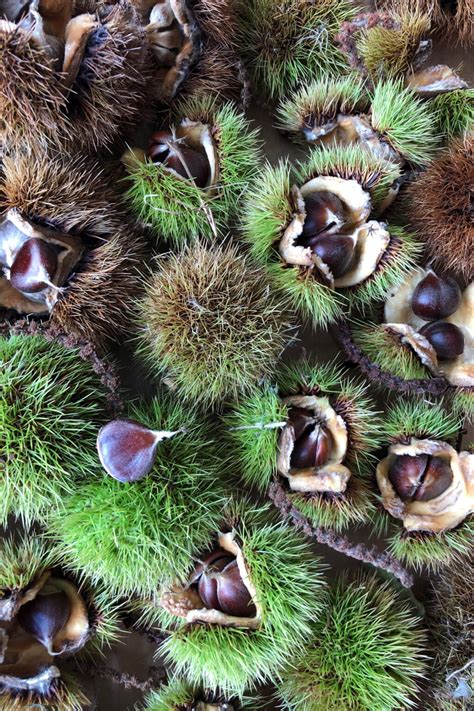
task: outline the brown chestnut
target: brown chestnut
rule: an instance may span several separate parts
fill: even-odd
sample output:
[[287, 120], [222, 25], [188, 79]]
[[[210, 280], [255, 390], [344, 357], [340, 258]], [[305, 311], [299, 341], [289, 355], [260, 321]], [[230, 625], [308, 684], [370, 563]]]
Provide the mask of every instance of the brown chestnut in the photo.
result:
[[434, 499], [445, 491], [451, 483], [453, 476], [451, 468], [448, 463], [442, 459], [435, 457], [430, 457], [425, 472], [422, 483], [414, 495], [414, 499], [418, 501], [428, 501]]
[[437, 321], [427, 324], [420, 329], [419, 333], [425, 337], [430, 343], [434, 349], [438, 357], [442, 360], [454, 359], [463, 353], [464, 349], [464, 337], [463, 333], [459, 327], [452, 323], [444, 321]]
[[103, 426], [99, 432], [97, 440], [97, 449], [101, 463], [109, 475], [121, 482], [133, 482], [145, 477], [151, 470], [155, 461], [156, 449], [159, 439], [156, 432], [132, 420], [126, 420], [116, 419]]
[[44, 289], [50, 285], [56, 273], [58, 265], [58, 257], [55, 249], [42, 239], [36, 238], [30, 238], [20, 247], [12, 264], [10, 272], [10, 281], [13, 287], [18, 290], [27, 293], [36, 293]]
[[325, 427], [315, 423], [310, 430], [306, 430], [295, 442], [290, 459], [290, 468], [295, 469], [302, 469], [323, 466], [328, 461], [332, 448], [332, 441], [331, 436]]
[[71, 609], [70, 602], [66, 594], [62, 591], [40, 591], [34, 599], [20, 607], [17, 617], [19, 623], [24, 630], [47, 648], [51, 653], [54, 639], [59, 632], [64, 628], [69, 618]]
[[412, 309], [415, 315], [424, 320], [429, 321], [437, 320], [445, 318], [454, 313], [459, 307], [461, 300], [461, 291], [459, 286], [455, 280], [449, 277], [443, 278], [438, 276], [430, 269], [428, 274], [420, 281], [416, 287], [412, 296]]
[[310, 411], [303, 408], [294, 407], [289, 410], [288, 417], [288, 424], [293, 427], [294, 435], [295, 440], [299, 439], [305, 430], [311, 426], [315, 422], [311, 415]]
[[452, 481], [452, 472], [450, 466], [441, 459], [425, 454], [421, 454], [416, 456], [404, 455], [397, 456], [392, 463], [388, 473], [388, 477], [397, 494], [403, 499], [408, 500], [427, 501], [435, 498], [445, 491]]
[[210, 166], [206, 155], [190, 147], [186, 144], [185, 139], [181, 139], [174, 137], [172, 133], [167, 131], [159, 131], [154, 133], [151, 137], [147, 154], [155, 163], [160, 163], [173, 170], [184, 178], [192, 179], [198, 187], [203, 188], [207, 185], [210, 175]]
[[320, 191], [307, 196], [304, 200], [306, 215], [301, 236], [304, 241], [327, 230], [335, 230], [343, 224], [344, 220], [344, 211], [342, 202], [337, 196], [327, 191]]
[[254, 616], [257, 610], [251, 600], [251, 596], [241, 577], [236, 558], [228, 552], [219, 549], [210, 554], [206, 559], [200, 571], [198, 582], [198, 592], [205, 606], [209, 609], [215, 609], [230, 615], [240, 617]]
[[328, 266], [334, 278], [340, 277], [348, 271], [351, 265], [354, 255], [355, 248], [354, 243], [350, 236], [338, 234], [332, 235], [322, 235], [312, 238], [309, 242], [313, 252]]

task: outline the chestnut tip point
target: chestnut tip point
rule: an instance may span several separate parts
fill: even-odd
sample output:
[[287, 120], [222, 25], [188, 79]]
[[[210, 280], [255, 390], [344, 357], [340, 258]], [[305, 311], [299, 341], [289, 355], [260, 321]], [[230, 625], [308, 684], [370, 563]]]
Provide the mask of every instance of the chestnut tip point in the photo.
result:
[[455, 280], [450, 277], [439, 277], [434, 271], [429, 270], [425, 277], [418, 283], [413, 293], [411, 307], [415, 315], [426, 321], [434, 321], [445, 318], [451, 315], [459, 308], [461, 301], [461, 289]]

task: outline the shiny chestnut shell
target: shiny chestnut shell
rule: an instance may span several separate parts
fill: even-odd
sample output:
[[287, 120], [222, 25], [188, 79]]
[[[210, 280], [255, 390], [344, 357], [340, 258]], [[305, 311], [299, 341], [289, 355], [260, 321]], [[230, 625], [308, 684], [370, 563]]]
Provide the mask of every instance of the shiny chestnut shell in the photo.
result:
[[461, 302], [461, 291], [459, 286], [455, 280], [449, 277], [440, 277], [430, 270], [427, 275], [418, 283], [413, 293], [411, 306], [415, 315], [424, 320], [431, 321], [442, 319], [451, 315], [458, 309]]
[[155, 461], [157, 443], [156, 432], [132, 420], [122, 419], [115, 419], [103, 426], [99, 432], [97, 439], [97, 449], [101, 463], [109, 475], [121, 482], [133, 482], [143, 478], [150, 473]]
[[453, 477], [451, 467], [442, 459], [425, 454], [420, 454], [415, 456], [401, 455], [397, 456], [392, 463], [388, 473], [389, 479], [398, 495], [404, 500], [427, 501], [432, 500], [444, 492], [451, 483]]
[[256, 609], [251, 600], [251, 596], [240, 575], [236, 558], [228, 552], [219, 549], [209, 555], [204, 562], [198, 569], [198, 592], [206, 608], [218, 610], [230, 615], [240, 617], [253, 617], [256, 613]]
[[50, 594], [42, 594], [41, 592], [32, 600], [21, 606], [17, 615], [17, 619], [22, 628], [47, 648], [51, 646], [53, 641], [56, 636], [65, 626], [69, 618], [71, 610], [70, 602], [66, 594], [62, 591], [58, 591]]
[[349, 269], [352, 263], [355, 249], [353, 241], [351, 237], [346, 235], [335, 234], [333, 235], [321, 235], [311, 239], [309, 245], [314, 253], [328, 266], [334, 278], [338, 278], [345, 274]]
[[309, 195], [304, 198], [304, 202], [306, 214], [301, 237], [303, 245], [307, 243], [304, 241], [330, 229], [342, 224], [344, 220], [344, 211], [342, 202], [337, 196], [327, 191], [321, 191]]
[[13, 287], [19, 291], [27, 293], [36, 293], [46, 288], [52, 281], [56, 273], [58, 266], [58, 258], [56, 250], [45, 241], [39, 238], [31, 238], [25, 242], [18, 251], [10, 269], [10, 281]]
[[441, 360], [448, 360], [453, 359], [463, 354], [465, 342], [463, 333], [459, 327], [452, 323], [444, 321], [436, 321], [427, 324], [420, 329], [419, 333], [425, 337], [430, 343]]
[[206, 187], [210, 177], [210, 166], [206, 155], [190, 147], [186, 144], [185, 140], [175, 139], [170, 132], [163, 131], [159, 131], [154, 133], [151, 137], [147, 155], [156, 163], [160, 163], [173, 170], [184, 178], [189, 179], [191, 178], [200, 189]]
[[295, 469], [303, 469], [323, 466], [328, 461], [332, 448], [332, 439], [330, 434], [325, 427], [314, 424], [311, 429], [307, 429], [295, 442], [290, 459], [290, 468]]

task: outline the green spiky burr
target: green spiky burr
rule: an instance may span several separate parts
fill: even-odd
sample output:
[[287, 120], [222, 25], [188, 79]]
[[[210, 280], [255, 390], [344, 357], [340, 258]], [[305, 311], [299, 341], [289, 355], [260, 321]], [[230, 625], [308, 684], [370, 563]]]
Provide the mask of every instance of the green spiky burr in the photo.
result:
[[[366, 229], [372, 233], [362, 249], [371, 265], [362, 275], [358, 273], [361, 252], [353, 258], [352, 265], [341, 278], [332, 279], [325, 266], [320, 264], [299, 239], [306, 220], [305, 205], [301, 204], [303, 189], [306, 196], [314, 190], [321, 190], [323, 181], [328, 184], [327, 191], [336, 183], [341, 187], [341, 199], [344, 204], [344, 191], [353, 186], [366, 202], [365, 219], [378, 215], [394, 197], [392, 188], [400, 175], [400, 168], [394, 164], [372, 155], [358, 145], [314, 148], [307, 160], [294, 168], [285, 160], [275, 167], [266, 166], [257, 186], [247, 200], [242, 236], [258, 262], [265, 266], [274, 289], [287, 297], [288, 305], [300, 313], [316, 327], [326, 328], [354, 306], [366, 309], [374, 299], [381, 299], [390, 287], [401, 282], [405, 275], [412, 269], [420, 249], [414, 238], [405, 229], [372, 220], [356, 228], [343, 226], [358, 243], [359, 237]], [[372, 244], [381, 243], [378, 261], [373, 258]], [[314, 179], [321, 184], [315, 187]]]
[[[103, 651], [119, 637], [118, 604], [111, 600], [104, 588], [90, 586], [76, 579], [63, 565], [64, 561], [60, 553], [52, 545], [30, 529], [14, 537], [3, 537], [0, 543], [0, 618], [3, 622], [5, 653], [0, 664], [1, 685], [0, 706], [1, 711], [23, 711], [43, 704], [53, 711], [81, 711], [90, 703], [80, 685], [74, 663]], [[36, 625], [26, 628], [32, 635], [18, 634], [18, 619], [23, 627], [28, 621], [27, 607], [47, 598], [54, 600], [43, 613], [44, 617], [36, 620]], [[56, 605], [56, 619], [61, 619], [53, 629], [51, 641], [41, 635], [51, 628], [44, 626], [52, 609], [50, 605]], [[61, 600], [67, 600], [67, 613], [60, 617]], [[9, 653], [10, 643], [15, 651]], [[63, 663], [67, 657], [67, 666]]]
[[[131, 157], [129, 162], [130, 184], [127, 195], [132, 207], [140, 219], [151, 228], [156, 238], [177, 247], [200, 238], [214, 238], [225, 233], [229, 221], [239, 217], [242, 197], [250, 190], [255, 181], [260, 160], [260, 144], [257, 130], [252, 130], [245, 117], [232, 102], [223, 102], [214, 96], [199, 96], [181, 101], [174, 106], [167, 127], [171, 126], [186, 145], [188, 126], [201, 127], [207, 148], [206, 159], [211, 167], [209, 177], [204, 187], [199, 187], [191, 178], [183, 178], [167, 168], [165, 164], [155, 163], [143, 156], [144, 161]], [[192, 145], [201, 151], [198, 144]]]
[[5, 524], [10, 514], [27, 524], [36, 519], [43, 520], [47, 514], [61, 507], [64, 497], [73, 493], [88, 476], [95, 463], [95, 439], [97, 428], [105, 421], [109, 409], [107, 388], [102, 381], [114, 387], [114, 380], [108, 380], [107, 372], [101, 370], [94, 350], [87, 344], [69, 339], [64, 336], [33, 331], [33, 335], [22, 333], [11, 333], [0, 339], [0, 358], [2, 365], [0, 376], [0, 448], [3, 461], [3, 474], [0, 484], [0, 521]]
[[188, 572], [189, 561], [206, 543], [217, 522], [226, 499], [216, 477], [222, 465], [222, 458], [217, 457], [213, 448], [208, 424], [188, 406], [172, 400], [167, 394], [161, 393], [148, 404], [132, 404], [128, 410], [128, 417], [153, 430], [176, 432], [174, 436], [159, 443], [151, 473], [139, 481], [124, 483], [111, 478], [100, 468], [98, 457], [86, 483], [77, 492], [64, 500], [62, 511], [50, 518], [48, 529], [60, 541], [59, 546], [72, 568], [93, 581], [102, 581], [112, 590], [127, 597], [135, 593], [147, 595], [172, 578], [182, 579]]
[[299, 0], [286, 0], [282, 3], [272, 0], [252, 0], [239, 5], [240, 12], [239, 45], [255, 89], [266, 99], [273, 100], [281, 98], [298, 84], [307, 82], [325, 72], [339, 72], [347, 67], [345, 59], [336, 45], [334, 40], [342, 22], [351, 19], [357, 12], [356, 6], [346, 0], [330, 0], [324, 3], [309, 3]]
[[237, 699], [210, 692], [198, 685], [191, 685], [178, 678], [172, 678], [170, 682], [162, 686], [158, 691], [154, 691], [146, 697], [143, 711], [179, 711], [186, 708], [202, 707], [197, 704], [201, 704], [203, 709], [223, 709], [230, 711], [255, 711], [262, 706], [261, 700], [245, 697]]
[[[373, 465], [374, 451], [380, 444], [380, 424], [378, 415], [367, 393], [367, 388], [353, 379], [345, 377], [340, 367], [334, 364], [319, 364], [305, 360], [283, 368], [276, 373], [274, 379], [245, 397], [239, 398], [224, 417], [224, 425], [234, 455], [233, 459], [237, 475], [241, 476], [245, 484], [266, 492], [274, 477], [278, 479], [292, 505], [315, 526], [339, 531], [368, 521], [375, 508], [368, 481]], [[288, 396], [312, 396], [318, 397], [320, 403], [328, 404], [342, 420], [347, 433], [347, 448], [342, 460], [351, 473], [345, 491], [338, 493], [311, 492], [302, 493], [292, 489], [291, 478], [285, 479], [278, 467], [279, 445], [282, 440], [284, 428], [288, 428], [291, 406], [287, 400]]]
[[447, 143], [452, 140], [472, 131], [474, 127], [474, 89], [468, 88], [466, 89], [456, 89], [452, 91], [437, 95], [429, 104], [429, 109], [432, 111], [438, 133], [442, 134], [444, 141]]
[[140, 308], [142, 324], [142, 335], [138, 348], [154, 375], [164, 374], [178, 396], [200, 406], [217, 406], [225, 400], [248, 388], [271, 371], [289, 338], [285, 318], [285, 304], [279, 294], [271, 294], [265, 271], [233, 244], [209, 246], [198, 243], [162, 260], [150, 282]]
[[358, 143], [368, 151], [398, 163], [408, 162], [415, 165], [426, 165], [432, 158], [438, 143], [432, 111], [420, 100], [410, 88], [405, 87], [402, 80], [388, 79], [378, 82], [371, 91], [362, 78], [355, 73], [340, 77], [325, 77], [294, 92], [292, 96], [280, 104], [277, 116], [279, 127], [288, 132], [298, 140], [303, 140], [315, 145], [346, 145], [350, 143]]
[[[321, 563], [313, 556], [310, 545], [291, 528], [273, 518], [264, 506], [258, 509], [245, 502], [234, 502], [230, 510], [224, 512], [221, 525], [215, 528], [214, 536], [209, 538], [208, 546], [215, 545], [218, 533], [219, 545], [233, 550], [246, 572], [244, 580], [256, 606], [252, 618], [230, 617], [211, 609], [191, 610], [186, 618], [176, 616], [189, 608], [204, 605], [191, 585], [184, 588], [173, 587], [172, 591], [143, 602], [143, 618], [150, 623], [169, 630], [170, 634], [159, 649], [168, 663], [172, 664], [177, 676], [191, 685], [201, 684], [212, 692], [217, 690], [224, 695], [242, 697], [246, 691], [275, 678], [286, 664], [293, 660], [295, 649], [299, 648], [309, 633], [311, 621], [319, 615], [322, 584]], [[216, 623], [189, 624], [188, 620], [197, 615], [207, 619], [217, 614]], [[186, 596], [191, 596], [183, 609], [178, 601]]]
[[426, 634], [413, 607], [389, 581], [383, 582], [375, 575], [360, 574], [352, 581], [343, 573], [326, 595], [326, 614], [320, 616], [312, 628], [312, 636], [303, 653], [282, 676], [282, 681], [278, 686], [278, 698], [288, 709], [302, 711], [335, 711], [339, 709], [357, 709], [361, 711], [389, 711], [411, 705], [419, 698], [421, 681], [426, 667]]
[[[381, 493], [381, 509], [375, 521], [375, 527], [378, 532], [388, 533], [389, 551], [399, 560], [419, 570], [423, 568], [435, 571], [468, 553], [474, 528], [469, 500], [473, 498], [468, 473], [473, 466], [472, 457], [468, 452], [456, 453], [456, 441], [463, 423], [463, 416], [450, 407], [448, 401], [435, 403], [413, 398], [409, 398], [391, 406], [386, 413], [384, 428], [390, 446], [389, 453], [396, 447], [395, 454], [416, 457], [427, 452], [438, 461], [446, 461], [449, 465], [450, 481], [433, 496], [428, 493], [414, 507], [408, 503], [411, 499], [403, 498], [405, 508], [397, 513], [390, 499], [390, 489], [386, 487], [383, 459], [377, 467], [378, 488]], [[408, 447], [407, 451], [396, 448], [401, 446]], [[394, 488], [394, 494], [398, 497], [398, 490]], [[442, 518], [440, 525], [437, 516]]]

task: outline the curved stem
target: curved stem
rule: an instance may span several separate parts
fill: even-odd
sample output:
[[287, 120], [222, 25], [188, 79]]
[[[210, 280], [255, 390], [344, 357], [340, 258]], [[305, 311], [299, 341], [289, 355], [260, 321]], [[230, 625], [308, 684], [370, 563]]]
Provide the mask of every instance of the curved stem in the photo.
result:
[[308, 519], [294, 506], [282, 487], [278, 482], [273, 482], [269, 490], [269, 497], [285, 518], [290, 519], [296, 528], [300, 530], [306, 535], [313, 538], [319, 543], [323, 544], [345, 555], [384, 570], [395, 576], [405, 588], [410, 588], [414, 584], [413, 576], [394, 558], [387, 553], [381, 552], [374, 546], [369, 547], [362, 543], [354, 544], [345, 536], [326, 529], [312, 526]]

